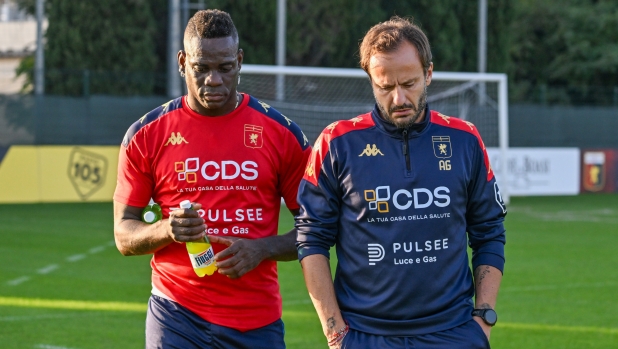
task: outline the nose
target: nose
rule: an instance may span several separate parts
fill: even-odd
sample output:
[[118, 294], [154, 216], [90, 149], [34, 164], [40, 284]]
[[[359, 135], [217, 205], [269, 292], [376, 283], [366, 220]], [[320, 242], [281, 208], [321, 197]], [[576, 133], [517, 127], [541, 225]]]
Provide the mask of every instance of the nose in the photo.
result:
[[404, 90], [401, 86], [396, 86], [393, 90], [393, 105], [397, 106], [401, 106], [405, 104], [406, 104], [406, 99], [407, 99], [405, 95]]
[[205, 79], [205, 85], [210, 86], [218, 86], [222, 84], [222, 78], [220, 74], [215, 70], [211, 70], [207, 75]]

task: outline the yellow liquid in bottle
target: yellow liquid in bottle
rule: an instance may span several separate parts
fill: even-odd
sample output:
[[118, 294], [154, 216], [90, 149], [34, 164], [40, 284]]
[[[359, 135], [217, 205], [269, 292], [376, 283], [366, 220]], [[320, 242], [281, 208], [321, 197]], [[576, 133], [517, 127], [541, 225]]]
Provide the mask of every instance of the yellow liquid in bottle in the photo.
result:
[[[196, 274], [200, 277], [207, 275], [213, 275], [217, 268], [214, 259], [214, 251], [210, 243], [208, 236], [204, 236], [202, 241], [196, 242], [187, 242], [186, 247], [189, 254], [190, 260]], [[181, 209], [193, 209], [193, 205], [190, 200], [183, 200], [179, 205]]]
[[203, 242], [187, 242], [186, 247], [190, 257], [195, 273], [200, 277], [207, 275], [213, 275], [217, 268], [215, 264], [214, 257], [214, 252], [210, 243], [206, 240]]

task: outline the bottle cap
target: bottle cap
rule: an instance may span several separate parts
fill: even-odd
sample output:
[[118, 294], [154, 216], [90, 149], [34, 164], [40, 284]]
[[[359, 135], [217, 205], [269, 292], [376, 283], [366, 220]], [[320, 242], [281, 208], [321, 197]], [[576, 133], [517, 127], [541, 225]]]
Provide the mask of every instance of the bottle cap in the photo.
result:
[[189, 200], [183, 200], [182, 202], [181, 200], [180, 207], [182, 209], [191, 209], [192, 205], [191, 201]]
[[153, 223], [156, 218], [156, 217], [155, 213], [151, 211], [148, 211], [144, 213], [143, 217], [145, 222], [148, 223]]

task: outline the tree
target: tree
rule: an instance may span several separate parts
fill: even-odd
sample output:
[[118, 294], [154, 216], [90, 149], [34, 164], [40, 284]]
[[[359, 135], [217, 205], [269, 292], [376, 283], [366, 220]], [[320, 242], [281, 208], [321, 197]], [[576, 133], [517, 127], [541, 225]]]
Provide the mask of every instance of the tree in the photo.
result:
[[[438, 0], [398, 1], [382, 0], [382, 6], [386, 11], [388, 16], [397, 15], [403, 17], [412, 17], [416, 23], [422, 28], [428, 37], [431, 44], [435, 69], [441, 71], [478, 71], [478, 1]], [[508, 0], [494, 0], [488, 1], [487, 56], [487, 70], [491, 72], [505, 72], [508, 66], [509, 27], [512, 15], [512, 6]]]
[[618, 25], [618, 3], [609, 0], [603, 1], [572, 0], [567, 2], [559, 1], [551, 1], [540, 3], [523, 2], [518, 8], [514, 22], [515, 36], [511, 50], [512, 67], [510, 71], [513, 83], [511, 87], [514, 100], [537, 99], [531, 96], [547, 90], [543, 99], [551, 103], [612, 103], [613, 96], [611, 92], [603, 94], [602, 90], [611, 91], [612, 87], [618, 86]]
[[288, 40], [288, 61], [290, 65], [336, 67], [359, 67], [358, 51], [360, 42], [369, 28], [384, 18], [384, 12], [378, 2], [358, 0], [317, 1], [289, 0], [288, 5], [289, 10], [288, 21], [289, 25]]
[[[358, 50], [359, 41], [370, 26], [378, 22], [384, 15], [378, 3], [361, 0], [318, 0], [314, 1], [294, 0], [287, 0], [286, 65], [338, 67], [358, 67], [358, 60], [355, 55]], [[241, 46], [245, 52], [245, 62], [253, 64], [275, 64], [276, 56], [277, 0], [258, 1], [248, 0], [216, 0], [209, 2], [209, 8], [217, 8], [230, 13], [239, 33]]]
[[245, 53], [244, 58], [245, 63], [252, 64], [275, 64], [276, 46], [276, 0], [262, 0], [258, 1], [250, 0], [214, 0], [208, 2], [208, 7], [222, 10], [229, 13], [238, 31], [240, 46]]
[[[45, 50], [46, 92], [50, 94], [79, 95], [86, 93], [121, 94], [151, 94], [154, 87], [153, 73], [159, 61], [155, 52], [155, 22], [148, 0], [108, 0], [90, 1], [46, 0], [46, 9], [49, 25], [45, 34], [46, 42]], [[33, 0], [20, 0], [20, 5], [28, 10], [33, 12]]]

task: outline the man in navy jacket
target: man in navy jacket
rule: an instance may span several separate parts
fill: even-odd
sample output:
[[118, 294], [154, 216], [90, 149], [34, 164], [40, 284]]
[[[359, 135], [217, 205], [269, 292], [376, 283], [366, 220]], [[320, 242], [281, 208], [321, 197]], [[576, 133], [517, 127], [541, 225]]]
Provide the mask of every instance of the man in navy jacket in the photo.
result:
[[[407, 20], [396, 17], [370, 28], [360, 47], [361, 66], [369, 75], [377, 106], [372, 112], [329, 125], [317, 140], [299, 190], [300, 215], [296, 219], [298, 234], [297, 246], [308, 290], [321, 321], [330, 348], [489, 348], [489, 332], [497, 319], [494, 309], [504, 266], [505, 230], [503, 224], [506, 211], [481, 137], [473, 124], [429, 109], [426, 100], [433, 69], [429, 42], [421, 30]], [[330, 248], [336, 244], [338, 263], [333, 283], [328, 260]], [[472, 249], [472, 275], [467, 254], [468, 244]]]

